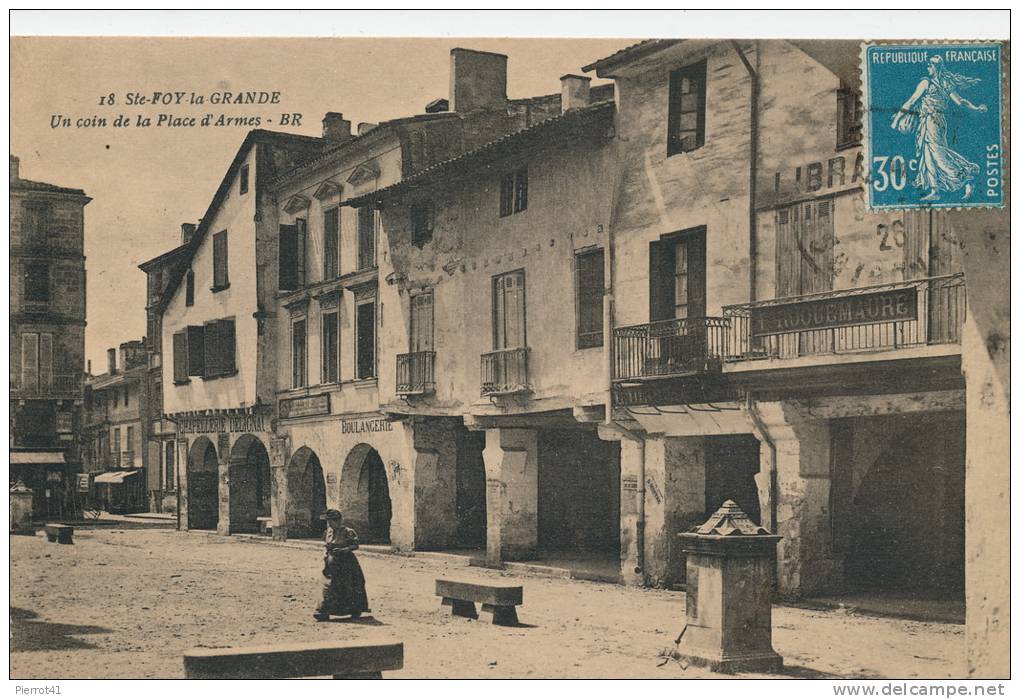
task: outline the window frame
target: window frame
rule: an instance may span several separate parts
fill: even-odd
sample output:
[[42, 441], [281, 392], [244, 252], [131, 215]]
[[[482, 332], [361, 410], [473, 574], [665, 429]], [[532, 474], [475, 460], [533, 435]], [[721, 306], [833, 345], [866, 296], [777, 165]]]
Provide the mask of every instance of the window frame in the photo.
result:
[[[435, 288], [429, 287], [410, 294], [409, 307], [410, 311], [409, 318], [409, 342], [408, 349], [410, 353], [426, 352], [435, 351]], [[416, 322], [418, 315], [418, 309], [422, 306], [424, 298], [428, 298], [428, 317], [427, 332], [426, 336], [418, 337], [421, 330], [421, 324]], [[419, 341], [427, 338], [426, 342]]]
[[[355, 379], [361, 381], [375, 380], [378, 376], [378, 299], [374, 294], [355, 300], [354, 326], [355, 344]], [[372, 305], [372, 346], [371, 369], [370, 375], [362, 375], [361, 329], [359, 312], [362, 307]]]
[[[528, 344], [527, 335], [527, 277], [525, 268], [521, 268], [493, 275], [491, 282], [492, 314], [492, 347], [494, 351], [526, 348]], [[521, 311], [520, 315], [521, 329], [521, 344], [511, 346], [507, 345], [506, 321], [507, 317], [505, 300], [506, 296], [505, 283], [502, 289], [499, 288], [499, 280], [518, 275], [520, 276]], [[502, 312], [503, 323], [500, 329], [499, 317]]]
[[194, 273], [193, 269], [189, 268], [186, 273], [185, 280], [185, 305], [189, 307], [194, 305], [195, 295], [195, 286]]
[[230, 288], [228, 260], [229, 260], [228, 247], [228, 231], [225, 229], [213, 235], [212, 246], [213, 244], [213, 284], [210, 290], [214, 293]]
[[[357, 255], [358, 271], [366, 270], [375, 268], [378, 263], [377, 237], [378, 221], [378, 215], [374, 205], [368, 204], [358, 208], [358, 224]], [[365, 254], [365, 241], [370, 241], [371, 256]], [[365, 224], [364, 219], [370, 219], [370, 224]]]
[[[292, 317], [290, 322], [291, 348], [290, 356], [291, 372], [291, 387], [296, 389], [308, 387], [308, 374], [307, 370], [308, 360], [308, 334], [307, 315], [297, 315]], [[300, 355], [297, 350], [299, 336], [301, 340], [301, 346]], [[297, 328], [300, 324], [301, 334], [297, 334]], [[300, 356], [300, 365], [297, 361]]]
[[841, 81], [840, 85], [836, 91], [836, 150], [843, 150], [861, 145], [863, 136], [863, 106], [861, 92]]
[[[323, 208], [323, 281], [334, 279], [340, 275], [340, 239], [341, 221], [339, 205]], [[335, 229], [331, 229], [328, 223], [329, 215], [335, 215]]]
[[[668, 97], [668, 110], [666, 143], [667, 157], [683, 153], [690, 153], [704, 146], [706, 141], [707, 102], [707, 57], [669, 72]], [[683, 78], [690, 80], [700, 79], [697, 90], [686, 93], [688, 95], [695, 94], [698, 98], [698, 109], [685, 111], [683, 103], [684, 93], [680, 92]], [[694, 129], [681, 129], [682, 114], [696, 113], [695, 125]], [[678, 134], [688, 134], [693, 131], [695, 142], [693, 147], [688, 148], [681, 145], [683, 138]]]
[[[605, 250], [601, 247], [590, 247], [575, 251], [574, 257], [575, 307], [575, 349], [580, 350], [604, 347], [605, 343], [605, 325], [604, 321], [605, 303]], [[597, 331], [582, 332], [582, 320], [584, 316], [582, 309], [585, 298], [582, 294], [583, 290], [581, 275], [582, 270], [580, 262], [583, 257], [597, 257], [601, 260], [599, 277], [601, 281], [598, 298], [599, 317], [599, 327]], [[598, 342], [593, 339], [597, 334]], [[591, 339], [585, 340], [589, 335]]]
[[[320, 316], [321, 340], [320, 365], [320, 381], [324, 384], [335, 384], [340, 382], [340, 351], [341, 347], [340, 336], [340, 324], [339, 307], [323, 309]], [[331, 322], [335, 324], [335, 348], [329, 348], [329, 333], [327, 333], [327, 317], [334, 318]], [[331, 377], [328, 368], [335, 368], [335, 375]], [[333, 367], [328, 367], [327, 361], [333, 361]]]
[[249, 164], [245, 163], [240, 167], [239, 176], [239, 195], [245, 195], [249, 190], [249, 173], [250, 171]]
[[427, 199], [411, 203], [410, 212], [411, 244], [420, 249], [433, 240], [434, 226], [434, 207], [432, 201]]
[[528, 166], [526, 164], [511, 171], [504, 173], [500, 179], [499, 206], [499, 215], [501, 219], [527, 210], [528, 204]]
[[[23, 297], [26, 309], [41, 310], [49, 307], [52, 297], [52, 279], [49, 262], [33, 260], [26, 264], [23, 277]], [[33, 291], [45, 289], [45, 297], [35, 297], [29, 293]], [[34, 275], [41, 272], [40, 276], [45, 277], [45, 284], [41, 284], [42, 279], [36, 279]]]

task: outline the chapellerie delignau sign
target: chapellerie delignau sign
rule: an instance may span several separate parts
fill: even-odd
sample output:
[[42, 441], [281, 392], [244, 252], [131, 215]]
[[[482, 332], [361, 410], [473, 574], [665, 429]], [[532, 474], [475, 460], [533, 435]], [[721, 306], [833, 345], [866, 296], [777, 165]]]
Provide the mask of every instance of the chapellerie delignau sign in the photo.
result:
[[917, 320], [917, 291], [915, 287], [908, 288], [781, 304], [753, 308], [751, 312], [751, 326], [753, 336], [763, 336], [862, 325]]

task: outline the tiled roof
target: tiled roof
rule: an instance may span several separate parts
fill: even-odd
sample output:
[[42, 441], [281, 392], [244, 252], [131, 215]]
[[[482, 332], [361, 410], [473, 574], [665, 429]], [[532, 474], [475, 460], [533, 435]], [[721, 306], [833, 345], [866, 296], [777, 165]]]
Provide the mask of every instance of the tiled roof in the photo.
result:
[[656, 51], [664, 49], [683, 41], [682, 39], [647, 39], [624, 48], [604, 58], [598, 60], [582, 68], [585, 73], [594, 70], [601, 76], [601, 72], [625, 61], [632, 60]]
[[441, 174], [461, 166], [466, 166], [487, 156], [512, 147], [519, 147], [524, 141], [543, 137], [548, 132], [556, 128], [580, 127], [596, 119], [601, 115], [611, 115], [615, 106], [613, 101], [606, 101], [569, 111], [542, 121], [523, 129], [506, 134], [494, 140], [452, 158], [439, 162], [387, 187], [342, 201], [340, 205], [355, 206], [380, 198], [386, 194], [420, 184]]
[[85, 196], [84, 190], [59, 186], [47, 183], [29, 180], [20, 179], [11, 180], [9, 186], [11, 190], [24, 190], [45, 192], [69, 194], [81, 196]]

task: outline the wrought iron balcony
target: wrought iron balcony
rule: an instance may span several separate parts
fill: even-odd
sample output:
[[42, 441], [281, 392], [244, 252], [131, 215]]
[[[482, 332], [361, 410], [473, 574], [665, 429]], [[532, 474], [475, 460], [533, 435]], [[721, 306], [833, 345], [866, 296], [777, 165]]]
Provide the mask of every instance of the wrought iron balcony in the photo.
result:
[[531, 388], [529, 380], [529, 347], [499, 350], [487, 353], [481, 355], [481, 396], [496, 396], [530, 392]]
[[732, 323], [731, 354], [727, 360], [784, 359], [802, 356], [883, 351], [929, 345], [959, 344], [966, 313], [966, 291], [964, 277], [961, 273], [952, 275], [778, 299], [725, 307], [724, 316]]
[[727, 352], [727, 343], [730, 332], [728, 319], [714, 317], [674, 319], [618, 328], [614, 332], [613, 381], [632, 381], [683, 376], [708, 371], [718, 371]]
[[398, 354], [396, 358], [396, 394], [403, 396], [422, 395], [434, 392], [435, 388], [435, 351], [422, 351], [417, 352]]

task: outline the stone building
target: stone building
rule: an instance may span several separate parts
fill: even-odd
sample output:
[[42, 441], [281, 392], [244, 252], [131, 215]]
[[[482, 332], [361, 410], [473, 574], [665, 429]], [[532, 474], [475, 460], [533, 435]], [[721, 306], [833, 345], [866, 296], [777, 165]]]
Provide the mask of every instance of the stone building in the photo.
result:
[[963, 592], [965, 403], [960, 338], [967, 307], [959, 247], [950, 221], [939, 211], [871, 214], [864, 209], [856, 46], [848, 43], [693, 41], [646, 41], [586, 67], [615, 81], [619, 102], [617, 121], [621, 173], [612, 232], [612, 420], [604, 431], [622, 439], [621, 572], [629, 582], [681, 583], [684, 569], [675, 536], [732, 498], [766, 527], [781, 534], [778, 568], [780, 593], [795, 596], [855, 590], [899, 590], [915, 597], [960, 598]]
[[148, 511], [150, 507], [148, 483], [154, 470], [158, 472], [158, 463], [152, 463], [146, 445], [146, 417], [149, 413], [150, 391], [145, 340], [135, 340], [107, 350], [108, 364], [107, 373], [86, 377], [82, 439], [82, 456], [84, 471], [91, 476], [93, 501], [103, 509], [121, 512]]
[[322, 150], [323, 139], [261, 130], [253, 130], [243, 140], [199, 224], [172, 265], [168, 265], [169, 282], [156, 302], [160, 317], [159, 365], [167, 368], [162, 374], [162, 415], [177, 428], [177, 464], [189, 464], [183, 471], [178, 467], [178, 515], [183, 528], [214, 529], [224, 534], [257, 529], [259, 517], [269, 517], [271, 490], [268, 450], [275, 394], [275, 327], [271, 314], [275, 308], [277, 241], [276, 211], [267, 184], [282, 171]]
[[[433, 245], [415, 263], [425, 276], [408, 267], [407, 252], [425, 245], [424, 239], [406, 240], [407, 208], [399, 201], [392, 215], [378, 203], [399, 182], [413, 182], [414, 190], [456, 161], [466, 168], [454, 168], [460, 185], [473, 175], [493, 176], [476, 153], [504, 134], [528, 134], [561, 112], [559, 93], [526, 99], [507, 99], [506, 56], [455, 48], [451, 53], [451, 100], [434, 100], [423, 114], [364, 128], [319, 159], [282, 176], [276, 186], [282, 241], [295, 239], [286, 261], [281, 257], [278, 363], [280, 455], [287, 455], [276, 483], [279, 499], [273, 517], [274, 536], [294, 536], [314, 532], [318, 512], [327, 506], [340, 508], [366, 541], [390, 543], [396, 550], [485, 547], [484, 433], [466, 429], [461, 408], [480, 400], [477, 366], [458, 362], [461, 338], [444, 324], [447, 319], [459, 324], [458, 295], [489, 294], [488, 281], [480, 287], [457, 284], [444, 287], [443, 317], [434, 319], [419, 282], [443, 274]], [[445, 374], [441, 397], [410, 408], [403, 398], [431, 394], [436, 370]], [[471, 190], [471, 199], [451, 203], [441, 225], [488, 196]], [[438, 209], [415, 207], [415, 220], [431, 233]], [[409, 340], [409, 294], [416, 296], [416, 340]], [[467, 233], [457, 223], [456, 232], [442, 238], [445, 253], [454, 236], [462, 245]], [[545, 131], [548, 137], [570, 133], [569, 124]], [[492, 234], [480, 235], [470, 246], [474, 254]], [[436, 337], [429, 336], [422, 323], [435, 323]], [[433, 352], [446, 340], [448, 353]]]
[[84, 207], [92, 200], [81, 190], [21, 178], [19, 159], [11, 155], [9, 164], [10, 298], [10, 481], [20, 481], [33, 490], [33, 515], [38, 518], [69, 515], [73, 506], [74, 474], [80, 470], [79, 439], [83, 395], [85, 311]]
[[163, 416], [163, 354], [162, 311], [172, 291], [171, 283], [185, 273], [184, 268], [188, 261], [188, 243], [198, 227], [192, 223], [183, 223], [180, 230], [181, 244], [171, 250], [143, 263], [139, 267], [146, 275], [146, 338], [147, 366], [148, 412], [145, 418], [146, 451], [150, 465], [147, 485], [150, 501], [150, 510], [154, 512], [177, 512], [178, 474], [178, 462], [176, 442], [176, 425]]

